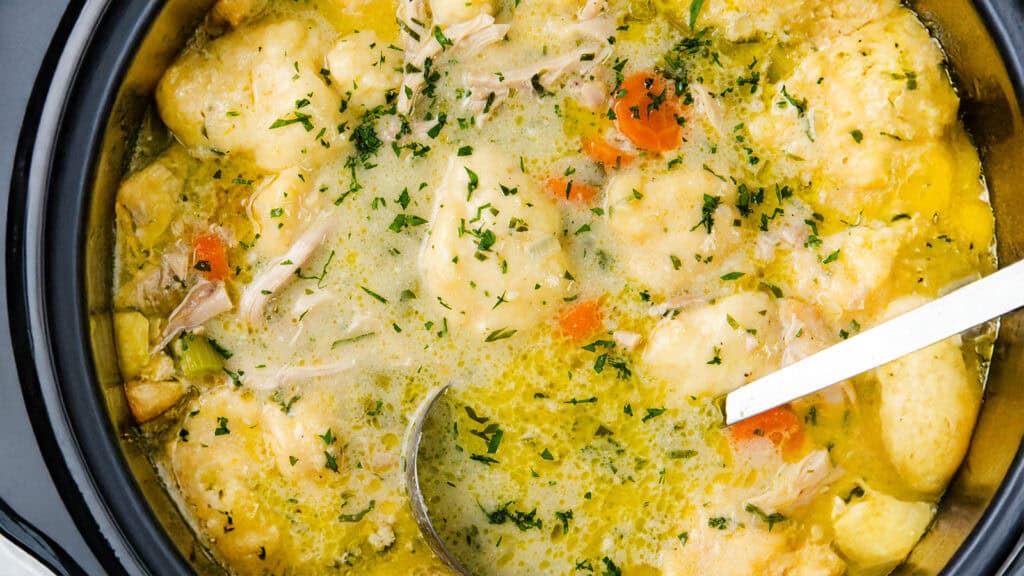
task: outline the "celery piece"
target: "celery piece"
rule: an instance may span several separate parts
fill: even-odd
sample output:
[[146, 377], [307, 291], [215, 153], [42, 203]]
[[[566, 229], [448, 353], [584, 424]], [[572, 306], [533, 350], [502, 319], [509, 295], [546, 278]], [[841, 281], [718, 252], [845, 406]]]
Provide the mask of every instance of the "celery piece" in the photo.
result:
[[216, 350], [207, 338], [188, 333], [184, 333], [173, 342], [172, 350], [182, 373], [187, 379], [195, 379], [215, 373], [221, 372], [224, 366], [223, 358]]
[[138, 312], [131, 311], [114, 313], [114, 329], [117, 347], [117, 356], [122, 378], [127, 381], [138, 378], [149, 361], [149, 322], [146, 316]]

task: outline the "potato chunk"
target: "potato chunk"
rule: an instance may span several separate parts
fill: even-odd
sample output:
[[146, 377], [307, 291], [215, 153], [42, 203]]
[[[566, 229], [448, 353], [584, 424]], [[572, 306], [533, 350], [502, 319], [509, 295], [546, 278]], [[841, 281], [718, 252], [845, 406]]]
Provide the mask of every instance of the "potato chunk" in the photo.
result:
[[930, 203], [943, 207], [943, 199], [949, 197], [951, 152], [937, 141], [955, 124], [959, 100], [940, 64], [943, 58], [938, 46], [912, 12], [902, 7], [886, 17], [868, 25], [805, 58], [788, 78], [777, 84], [770, 112], [754, 118], [749, 124], [752, 137], [759, 144], [786, 154], [795, 176], [814, 183], [819, 191], [821, 205], [855, 220], [862, 211], [869, 218], [891, 217], [894, 211], [912, 211], [918, 196], [928, 196]]
[[935, 495], [943, 490], [959, 466], [967, 450], [982, 397], [982, 387], [971, 378], [963, 358], [960, 337], [952, 337], [879, 368], [876, 372], [880, 387], [880, 407], [881, 433], [884, 445], [894, 466], [910, 487], [924, 494]]
[[150, 351], [149, 346], [149, 322], [146, 316], [138, 312], [129, 311], [115, 313], [113, 318], [119, 368], [123, 379], [130, 380], [138, 377], [149, 362]]
[[233, 27], [237, 27], [244, 21], [256, 15], [265, 8], [268, 0], [217, 0], [212, 9], [212, 14], [217, 18], [226, 22]]
[[125, 385], [125, 391], [131, 412], [138, 422], [142, 423], [151, 420], [164, 413], [182, 398], [185, 392], [185, 385], [179, 381], [173, 380], [162, 381], [132, 380]]
[[456, 24], [467, 21], [481, 14], [494, 15], [494, 6], [492, 0], [430, 0], [429, 4], [434, 24], [444, 28]]
[[935, 513], [935, 506], [926, 502], [909, 502], [900, 500], [882, 493], [872, 491], [845, 507], [834, 524], [836, 545], [849, 562], [868, 574], [885, 574], [904, 560], [923, 535]]
[[161, 117], [174, 134], [197, 156], [233, 154], [248, 156], [263, 170], [277, 171], [300, 164], [314, 166], [329, 157], [333, 149], [346, 142], [338, 133], [340, 98], [325, 83], [320, 74], [325, 33], [313, 23], [295, 20], [281, 21], [265, 20], [251, 25], [244, 25], [202, 46], [186, 50], [168, 70], [157, 88], [156, 99]]
[[419, 264], [425, 287], [449, 322], [467, 326], [479, 334], [502, 330], [525, 330], [549, 316], [568, 294], [568, 262], [558, 238], [561, 221], [557, 206], [511, 159], [492, 148], [477, 149], [471, 157], [453, 159], [436, 193], [434, 211], [429, 232], [424, 241]]
[[650, 176], [635, 171], [617, 176], [608, 184], [605, 209], [622, 263], [627, 273], [658, 293], [667, 294], [690, 291], [691, 287], [704, 285], [727, 272], [749, 270], [749, 257], [744, 247], [744, 237], [741, 229], [731, 224], [739, 215], [734, 207], [735, 190], [704, 170], [681, 170], [673, 173]]
[[401, 68], [404, 54], [381, 42], [373, 31], [360, 31], [339, 38], [327, 56], [327, 63], [333, 87], [353, 105], [368, 109], [385, 104], [387, 93], [396, 90], [401, 82], [401, 75], [395, 67]]
[[716, 303], [696, 306], [658, 324], [649, 337], [649, 342], [643, 354], [643, 362], [649, 372], [657, 378], [673, 384], [675, 390], [669, 397], [705, 396], [726, 393], [777, 368], [781, 358], [781, 351], [777, 350], [780, 334], [775, 305], [768, 295], [758, 292], [747, 292], [724, 298]]

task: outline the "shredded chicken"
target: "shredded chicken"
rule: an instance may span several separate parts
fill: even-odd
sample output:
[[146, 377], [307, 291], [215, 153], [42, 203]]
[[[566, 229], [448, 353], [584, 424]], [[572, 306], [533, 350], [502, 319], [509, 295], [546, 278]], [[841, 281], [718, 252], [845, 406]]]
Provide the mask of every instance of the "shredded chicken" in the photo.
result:
[[[437, 35], [423, 23], [426, 22], [425, 8], [422, 0], [406, 0], [399, 5], [397, 16], [402, 27], [402, 39], [405, 49], [405, 60], [403, 81], [399, 92], [397, 111], [402, 115], [408, 115], [415, 104], [415, 100], [423, 88], [426, 82], [424, 71], [427, 61], [431, 60], [445, 49], [438, 40]], [[493, 16], [483, 13], [467, 21], [453, 25], [441, 31], [441, 35], [451, 43], [450, 49], [459, 48], [474, 53], [493, 43], [500, 41], [505, 37], [510, 27], [508, 24], [496, 24]]]
[[496, 108], [516, 90], [545, 90], [567, 74], [576, 70], [583, 76], [610, 57], [611, 50], [597, 45], [585, 45], [565, 54], [550, 57], [522, 67], [498, 73], [467, 73], [466, 82], [470, 88], [469, 107], [477, 117], [477, 123], [481, 124], [494, 112]]
[[661, 317], [671, 312], [682, 310], [699, 303], [706, 302], [707, 298], [693, 295], [685, 294], [671, 298], [663, 303], [651, 306], [647, 313], [651, 317]]
[[578, 20], [575, 26], [575, 32], [579, 35], [601, 41], [605, 41], [615, 33], [616, 22], [608, 12], [608, 0], [588, 0], [578, 14]]
[[718, 134], [723, 134], [723, 112], [720, 105], [707, 87], [699, 83], [693, 83], [691, 86], [691, 93], [693, 96], [699, 112], [704, 115], [707, 120]]
[[360, 358], [354, 355], [344, 359], [330, 363], [311, 366], [287, 366], [280, 369], [277, 374], [277, 380], [273, 385], [284, 385], [292, 382], [327, 376], [333, 376], [345, 373], [353, 369], [359, 364]]
[[304, 234], [295, 241], [285, 254], [270, 261], [253, 279], [242, 294], [239, 304], [239, 317], [253, 324], [258, 323], [261, 319], [269, 299], [291, 279], [299, 269], [323, 243], [330, 227], [330, 219], [320, 218], [311, 225]]
[[608, 3], [607, 0], [589, 0], [580, 11], [578, 15], [580, 20], [588, 20], [598, 16], [607, 10]]
[[167, 325], [163, 333], [160, 343], [150, 353], [155, 354], [164, 348], [183, 331], [193, 330], [218, 315], [232, 309], [233, 305], [223, 283], [200, 280], [186, 295], [182, 301], [169, 317]]
[[777, 512], [788, 514], [808, 504], [818, 494], [827, 489], [829, 485], [842, 475], [842, 471], [832, 465], [827, 450], [815, 450], [798, 462], [783, 465], [777, 473], [771, 488], [760, 495], [746, 501], [766, 512]]
[[[815, 306], [790, 298], [785, 298], [778, 301], [779, 315], [784, 347], [782, 358], [782, 365], [789, 365], [813, 354], [835, 343], [839, 338], [829, 329], [822, 316]], [[850, 382], [840, 382], [812, 396], [814, 400], [821, 400], [828, 404], [835, 405], [855, 401], [855, 392]]]
[[628, 331], [618, 330], [613, 333], [613, 338], [617, 345], [623, 349], [629, 351], [635, 349], [643, 338], [639, 333]]

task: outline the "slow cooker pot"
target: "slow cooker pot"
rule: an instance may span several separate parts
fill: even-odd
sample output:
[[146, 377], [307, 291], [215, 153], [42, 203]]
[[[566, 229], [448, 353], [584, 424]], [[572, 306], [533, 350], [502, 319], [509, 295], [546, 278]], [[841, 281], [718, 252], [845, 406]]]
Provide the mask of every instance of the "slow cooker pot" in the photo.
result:
[[[212, 4], [212, 0], [91, 0], [73, 3], [38, 78], [20, 138], [9, 208], [7, 261], [10, 316], [20, 379], [35, 431], [64, 500], [89, 545], [109, 573], [152, 574], [223, 573], [200, 544], [161, 485], [138, 440], [127, 406], [115, 357], [111, 312], [114, 197], [137, 126], [150, 103], [155, 83]], [[977, 575], [1024, 572], [1018, 564], [1024, 521], [1024, 311], [1003, 319], [980, 418], [968, 455], [940, 507], [937, 521], [899, 573]], [[919, 0], [910, 2], [944, 44], [961, 97], [963, 119], [980, 149], [996, 215], [1000, 262], [1011, 263], [1024, 257], [1024, 4], [1013, 0]], [[58, 555], [48, 558], [51, 564], [68, 560]]]

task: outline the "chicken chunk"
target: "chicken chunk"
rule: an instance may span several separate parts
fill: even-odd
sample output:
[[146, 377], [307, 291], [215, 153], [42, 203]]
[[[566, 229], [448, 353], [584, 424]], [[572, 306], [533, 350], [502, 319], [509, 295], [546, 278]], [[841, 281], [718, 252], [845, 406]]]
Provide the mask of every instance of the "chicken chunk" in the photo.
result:
[[868, 491], [863, 497], [853, 501], [842, 510], [834, 523], [835, 543], [846, 559], [864, 572], [874, 574], [885, 574], [904, 560], [923, 535], [935, 513], [935, 506], [926, 502], [906, 502], [876, 491]]
[[[880, 388], [880, 404], [881, 436], [892, 463], [909, 486], [923, 494], [935, 495], [943, 490], [959, 466], [967, 450], [982, 397], [982, 387], [970, 375], [963, 358], [960, 338], [956, 336], [904, 357], [876, 370]], [[904, 305], [897, 301], [893, 306]]]
[[179, 146], [172, 145], [169, 149], [146, 167], [133, 174], [123, 181], [117, 193], [118, 219], [126, 218], [130, 222], [118, 223], [125, 225], [125, 229], [133, 231], [135, 240], [142, 249], [149, 250], [161, 240], [179, 211], [178, 201], [184, 190], [187, 157], [184, 150]]
[[662, 573], [666, 576], [705, 576], [711, 574], [719, 576], [838, 576], [844, 573], [845, 563], [826, 545], [811, 543], [790, 543], [783, 533], [745, 526], [714, 528], [704, 524], [698, 530], [690, 532], [686, 543], [674, 543], [662, 556]]
[[434, 24], [443, 28], [471, 20], [481, 14], [494, 15], [495, 10], [493, 0], [428, 0]]
[[327, 87], [321, 74], [325, 31], [312, 22], [263, 20], [257, 23], [240, 27], [204, 45], [187, 49], [166, 72], [157, 89], [156, 98], [161, 118], [176, 136], [195, 155], [203, 157], [238, 155], [250, 157], [260, 169], [275, 172], [297, 165], [314, 166], [331, 156], [333, 150], [347, 142], [338, 132], [340, 99], [336, 92]]
[[628, 274], [656, 292], [669, 295], [708, 283], [729, 272], [747, 270], [750, 265], [743, 234], [740, 228], [730, 225], [739, 216], [733, 205], [735, 190], [706, 171], [698, 170], [681, 170], [667, 174], [652, 176], [635, 171], [616, 176], [608, 185], [605, 206], [616, 247], [622, 255], [621, 261]]
[[372, 30], [353, 33], [339, 38], [327, 56], [327, 63], [333, 87], [353, 105], [366, 109], [371, 109], [386, 103], [388, 92], [396, 91], [401, 82], [402, 77], [398, 70], [402, 69], [403, 53], [378, 40], [376, 35]]
[[930, 214], [948, 202], [953, 161], [948, 145], [937, 142], [955, 123], [959, 101], [941, 64], [943, 58], [940, 48], [911, 10], [901, 8], [804, 59], [790, 76], [777, 85], [770, 112], [755, 118], [748, 124], [753, 138], [759, 144], [787, 155], [795, 176], [816, 185], [820, 205], [838, 211], [852, 221], [861, 213], [870, 218], [892, 217], [892, 210]]
[[435, 195], [435, 206], [429, 232], [424, 241], [419, 264], [425, 288], [449, 323], [466, 326], [478, 334], [531, 328], [544, 318], [569, 295], [568, 263], [558, 237], [561, 221], [557, 205], [522, 173], [517, 165], [494, 149], [477, 149], [471, 157], [453, 159]]
[[788, 514], [807, 505], [815, 496], [828, 489], [828, 486], [842, 473], [831, 464], [828, 451], [824, 450], [815, 450], [798, 462], [785, 464], [780, 467], [769, 489], [748, 501], [762, 510]]
[[777, 368], [781, 358], [781, 351], [777, 349], [780, 333], [775, 305], [768, 295], [758, 292], [744, 292], [723, 299], [713, 304], [707, 304], [684, 310], [676, 316], [661, 321], [650, 335], [642, 357], [643, 363], [649, 373], [659, 379], [672, 384], [675, 390], [670, 396], [680, 397], [716, 395], [726, 393]]

